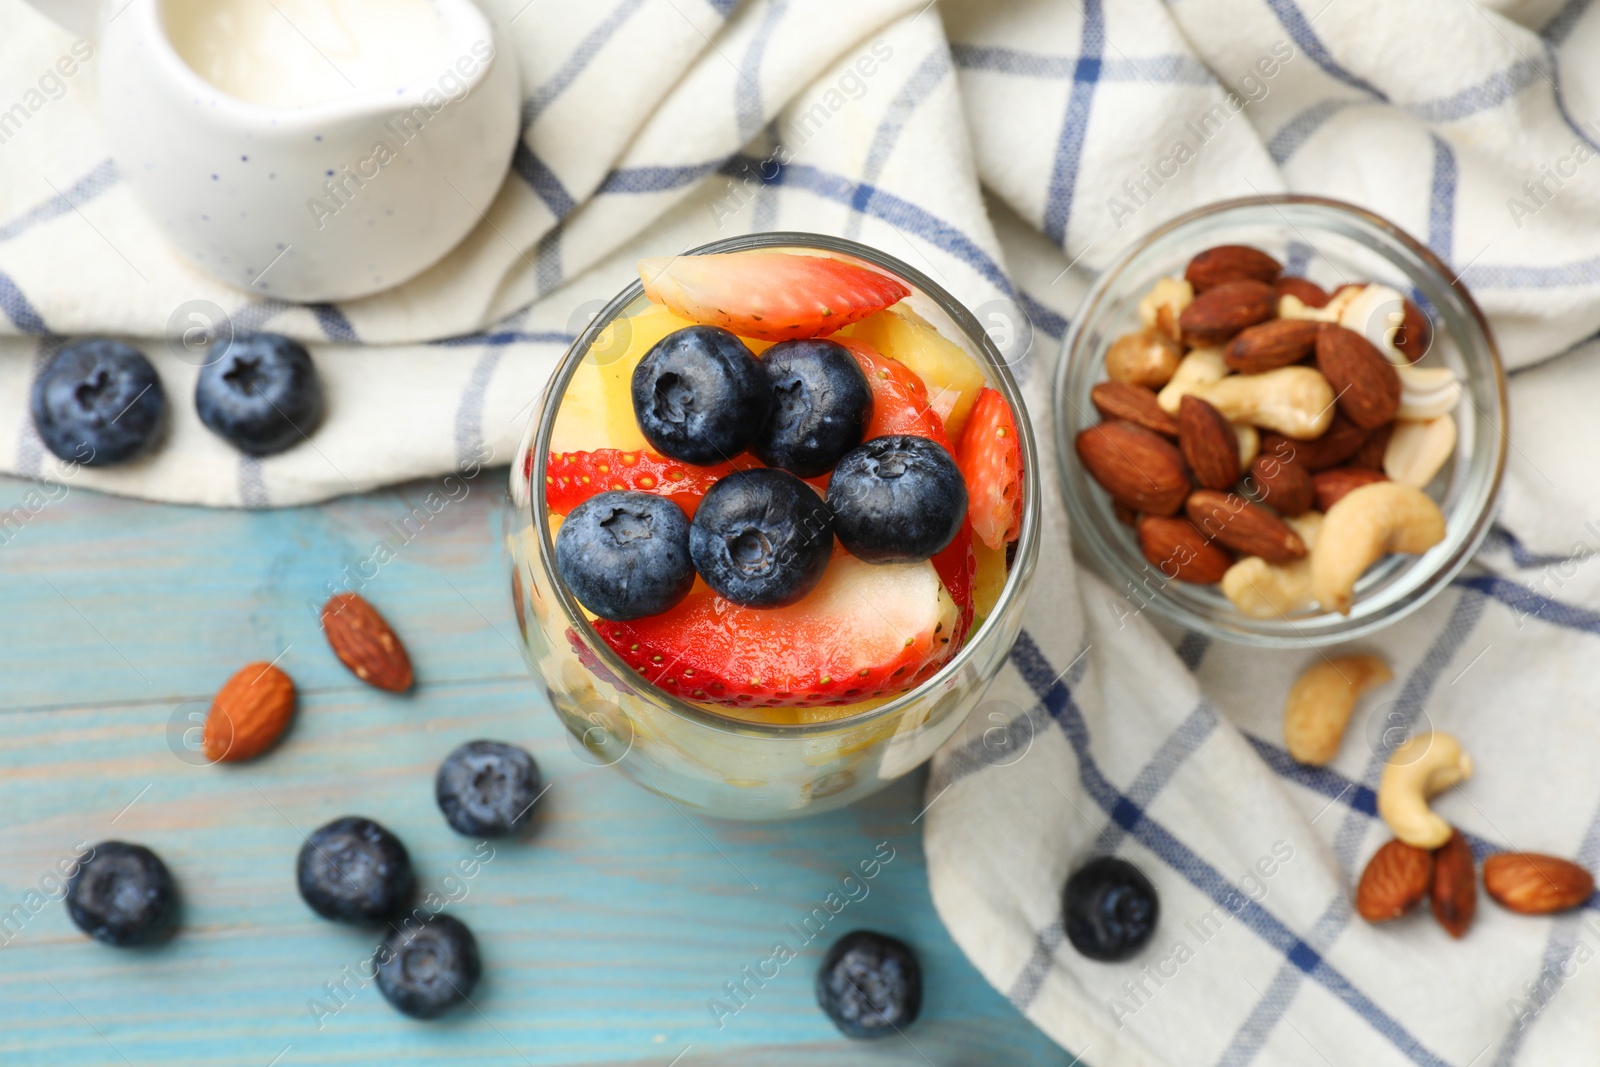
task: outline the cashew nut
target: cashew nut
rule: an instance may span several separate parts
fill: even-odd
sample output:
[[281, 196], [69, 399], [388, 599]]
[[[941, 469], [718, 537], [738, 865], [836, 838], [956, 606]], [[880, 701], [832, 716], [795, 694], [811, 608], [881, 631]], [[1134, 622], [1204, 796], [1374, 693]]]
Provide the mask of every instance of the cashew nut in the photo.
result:
[[1231, 421], [1248, 423], [1261, 428], [1273, 430], [1293, 439], [1307, 440], [1319, 437], [1331, 425], [1335, 411], [1335, 393], [1320, 371], [1305, 366], [1288, 366], [1258, 374], [1232, 376], [1190, 389], [1193, 394], [1209, 402]]
[[1176, 341], [1153, 329], [1144, 329], [1122, 335], [1109, 347], [1105, 359], [1105, 367], [1108, 377], [1112, 380], [1155, 389], [1161, 387], [1171, 379], [1180, 362], [1182, 348]]
[[1457, 427], [1452, 415], [1444, 414], [1426, 421], [1401, 420], [1395, 423], [1383, 457], [1383, 471], [1393, 481], [1420, 489], [1428, 485], [1454, 452], [1457, 440]]
[[[1257, 556], [1245, 557], [1233, 565], [1224, 575], [1220, 583], [1222, 591], [1240, 612], [1250, 618], [1269, 619], [1286, 618], [1314, 608], [1317, 603], [1311, 592], [1311, 568], [1309, 555], [1288, 563], [1273, 564]], [[1299, 516], [1284, 516], [1283, 520], [1300, 536], [1308, 550], [1314, 550], [1323, 524], [1323, 514], [1312, 511]]]
[[1445, 519], [1437, 504], [1419, 489], [1389, 480], [1357, 487], [1334, 504], [1326, 514], [1317, 548], [1310, 553], [1313, 595], [1323, 608], [1348, 615], [1352, 606], [1354, 586], [1366, 569], [1389, 552], [1420, 554], [1442, 541], [1445, 534]]
[[1454, 736], [1438, 731], [1411, 738], [1392, 753], [1381, 777], [1377, 795], [1377, 806], [1380, 815], [1398, 839], [1417, 848], [1433, 849], [1442, 846], [1452, 834], [1451, 825], [1428, 807], [1428, 798], [1472, 776], [1473, 763]]
[[1402, 364], [1395, 367], [1401, 383], [1401, 398], [1397, 418], [1411, 420], [1426, 420], [1451, 412], [1457, 405], [1461, 396], [1461, 386], [1454, 371], [1444, 366], [1420, 367], [1408, 364]]
[[1340, 744], [1357, 700], [1364, 692], [1392, 679], [1393, 673], [1383, 660], [1373, 655], [1357, 654], [1321, 660], [1302, 673], [1291, 688], [1285, 703], [1283, 726], [1285, 745], [1292, 757], [1302, 764], [1325, 765], [1337, 756]]
[[1339, 322], [1343, 309], [1360, 293], [1360, 286], [1341, 290], [1332, 297], [1327, 305], [1321, 308], [1310, 307], [1297, 297], [1290, 294], [1282, 294], [1279, 301], [1279, 317], [1287, 319], [1299, 319], [1332, 323]]
[[1174, 417], [1178, 413], [1182, 396], [1197, 391], [1200, 387], [1214, 383], [1228, 376], [1231, 372], [1225, 363], [1223, 348], [1195, 348], [1183, 357], [1167, 384], [1158, 394], [1158, 403], [1163, 410]]
[[1247, 423], [1234, 423], [1233, 427], [1238, 441], [1239, 465], [1241, 470], [1248, 470], [1250, 466], [1259, 453], [1260, 447], [1260, 436], [1255, 427]]
[[1194, 294], [1192, 284], [1182, 277], [1167, 276], [1158, 280], [1152, 288], [1139, 302], [1138, 311], [1141, 321], [1146, 328], [1155, 329], [1175, 341], [1180, 340], [1179, 315], [1193, 300]]
[[1404, 297], [1397, 289], [1380, 284], [1369, 284], [1353, 292], [1355, 296], [1346, 303], [1337, 320], [1339, 324], [1363, 336], [1395, 365], [1409, 365], [1409, 361], [1394, 344], [1394, 338], [1403, 325], [1405, 312]]

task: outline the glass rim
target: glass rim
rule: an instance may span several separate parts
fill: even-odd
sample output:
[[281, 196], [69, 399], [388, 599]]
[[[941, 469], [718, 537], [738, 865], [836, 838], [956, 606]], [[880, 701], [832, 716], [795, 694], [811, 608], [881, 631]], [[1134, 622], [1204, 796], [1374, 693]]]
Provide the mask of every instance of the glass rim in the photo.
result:
[[[604, 306], [574, 341], [551, 374], [532, 417], [536, 420], [528, 502], [541, 544], [540, 564], [564, 614], [584, 645], [617, 677], [638, 684], [639, 695], [671, 713], [722, 732], [787, 739], [837, 733], [902, 713], [962, 670], [977, 652], [979, 639], [991, 631], [1005, 612], [1017, 608], [1038, 547], [1041, 507], [1036, 439], [1019, 388], [1004, 358], [970, 310], [930, 277], [891, 255], [849, 239], [801, 231], [769, 231], [724, 238], [689, 249], [677, 255], [698, 255], [772, 248], [810, 248], [854, 258], [893, 274], [933, 300], [979, 350], [997, 387], [1011, 408], [1019, 433], [1024, 464], [1024, 508], [1014, 565], [992, 611], [937, 672], [912, 689], [879, 706], [851, 715], [812, 723], [774, 724], [726, 716], [678, 697], [645, 680], [604, 642], [594, 637], [592, 625], [556, 571], [543, 486], [555, 416], [570, 379], [600, 333], [643, 293], [643, 281], [636, 279]], [[521, 475], [517, 465], [513, 466], [513, 478]]]
[[[1390, 238], [1431, 272], [1440, 288], [1449, 291], [1459, 302], [1492, 371], [1496, 436], [1488, 476], [1468, 529], [1448, 555], [1442, 558], [1412, 587], [1373, 616], [1337, 618], [1307, 634], [1294, 624], [1329, 619], [1332, 613], [1323, 612], [1300, 619], [1257, 620], [1239, 613], [1226, 622], [1214, 620], [1160, 592], [1144, 603], [1167, 620], [1237, 644], [1267, 648], [1320, 647], [1368, 636], [1397, 622], [1421, 608], [1467, 565], [1485, 540], [1497, 511], [1508, 456], [1509, 394], [1504, 364], [1492, 328], [1468, 288], [1432, 250], [1395, 223], [1359, 205], [1323, 196], [1286, 193], [1233, 198], [1205, 204], [1166, 221], [1133, 241], [1102, 270], [1082, 299], [1065, 336], [1052, 384], [1053, 435], [1064, 506], [1075, 523], [1088, 518], [1087, 508], [1068, 479], [1069, 464], [1077, 460], [1060, 416], [1071, 366], [1098, 305], [1121, 283], [1120, 273], [1142, 253], [1171, 234], [1194, 223], [1245, 208], [1290, 206], [1320, 209], [1352, 219]], [[1259, 623], [1286, 624], [1295, 632], [1285, 634], [1257, 627]], [[1105, 576], [1099, 559], [1090, 559], [1090, 568]], [[1086, 540], [1073, 537], [1075, 555]], [[1090, 545], [1082, 549], [1093, 555], [1102, 546]]]

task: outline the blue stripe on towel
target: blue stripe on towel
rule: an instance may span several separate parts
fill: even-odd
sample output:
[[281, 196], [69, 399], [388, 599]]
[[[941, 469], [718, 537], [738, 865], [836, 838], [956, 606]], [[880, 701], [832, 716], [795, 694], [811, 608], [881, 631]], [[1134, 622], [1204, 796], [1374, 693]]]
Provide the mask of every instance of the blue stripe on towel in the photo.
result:
[[1448, 264], [1454, 258], [1454, 228], [1458, 170], [1455, 155], [1447, 143], [1437, 135], [1431, 135], [1433, 151], [1433, 167], [1430, 199], [1428, 244], [1437, 256]]
[[1057, 340], [1063, 339], [1070, 324], [1068, 319], [1047, 306], [1023, 290], [1018, 289], [1016, 293], [1017, 302], [1032, 324]]
[[10, 276], [0, 271], [0, 311], [3, 311], [17, 329], [28, 334], [42, 335], [49, 332], [42, 317]]
[[64, 190], [0, 226], [0, 244], [13, 239], [37, 225], [68, 213], [78, 206], [97, 197], [117, 184], [119, 177], [114, 161], [107, 157]]
[[1175, 871], [1218, 904], [1234, 912], [1241, 922], [1261, 939], [1279, 950], [1290, 964], [1320, 984], [1415, 1063], [1443, 1067], [1447, 1062], [1435, 1055], [1268, 910], [1251, 900], [1106, 779], [1091, 755], [1088, 728], [1067, 687], [1027, 631], [1023, 631], [1012, 651], [1010, 660], [1061, 727], [1077, 758], [1080, 780], [1087, 795], [1119, 825]]
[[359, 339], [354, 328], [342, 311], [334, 305], [324, 303], [309, 305], [321, 328], [330, 340], [340, 343], [358, 343]]
[[1357, 105], [1356, 101], [1336, 99], [1327, 99], [1310, 106], [1301, 111], [1273, 135], [1266, 147], [1274, 162], [1282, 166], [1324, 125], [1342, 110]]
[[613, 10], [584, 36], [573, 51], [557, 70], [547, 80], [537, 87], [524, 103], [521, 110], [521, 127], [524, 131], [535, 122], [544, 111], [557, 100], [587, 67], [621, 27], [643, 6], [644, 0], [621, 0]]
[[512, 168], [528, 185], [559, 221], [576, 209], [576, 201], [553, 172], [527, 145], [525, 141], [519, 141], [512, 160]]
[[1600, 634], [1600, 612], [1559, 601], [1505, 578], [1490, 574], [1455, 579], [1453, 584], [1473, 590], [1491, 598], [1519, 612], [1524, 619], [1531, 616], [1550, 624], [1589, 633]]
[[612, 170], [602, 182], [597, 191], [602, 194], [644, 194], [666, 191], [690, 185], [715, 172], [721, 164], [720, 161], [678, 166], [645, 166]]
[[1331, 54], [1312, 28], [1311, 23], [1293, 0], [1267, 0], [1268, 5], [1299, 48], [1327, 73], [1338, 81], [1368, 94], [1376, 99], [1388, 103], [1389, 99], [1382, 91], [1343, 67]]
[[[1009, 295], [1013, 289], [1000, 265], [963, 232], [925, 209], [892, 193], [875, 188], [868, 199], [867, 213], [915, 235], [966, 263]], [[795, 187], [841, 204], [850, 205], [859, 195], [856, 182], [809, 165], [792, 163], [776, 168], [768, 161], [745, 155], [735, 155], [720, 169], [735, 177], [757, 174], [763, 184]], [[764, 163], [773, 172], [770, 177], [761, 169]]]
[[942, 44], [921, 61], [893, 98], [875, 132], [859, 177], [858, 194], [851, 204], [852, 214], [845, 231], [847, 237], [858, 237], [862, 216], [876, 191], [875, 186], [901, 134], [922, 102], [943, 82], [952, 69], [948, 52]]
[[[957, 68], [988, 71], [1018, 76], [1065, 80], [1077, 76], [1078, 63], [1076, 57], [1035, 53], [1005, 47], [952, 44], [951, 49]], [[1172, 84], [1213, 85], [1215, 81], [1209, 70], [1191, 55], [1165, 54], [1156, 56], [1104, 58], [1098, 78], [1103, 82], [1147, 81]]]
[[1095, 85], [1100, 75], [1102, 53], [1105, 43], [1105, 19], [1100, 0], [1084, 0], [1080, 54], [1075, 67], [1072, 86], [1058, 142], [1042, 227], [1046, 236], [1064, 249], [1078, 173], [1091, 114]]
[[749, 142], [764, 124], [761, 76], [766, 49], [778, 25], [786, 13], [787, 0], [770, 0], [755, 33], [746, 49], [738, 70], [738, 80], [735, 85], [735, 111], [740, 144]]

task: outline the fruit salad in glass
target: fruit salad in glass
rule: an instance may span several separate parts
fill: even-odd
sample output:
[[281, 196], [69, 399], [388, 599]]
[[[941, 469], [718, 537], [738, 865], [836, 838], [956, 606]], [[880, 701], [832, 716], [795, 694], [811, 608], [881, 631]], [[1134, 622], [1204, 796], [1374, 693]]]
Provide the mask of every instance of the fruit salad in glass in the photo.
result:
[[763, 234], [639, 264], [640, 278], [598, 315], [554, 373], [514, 463], [507, 526], [514, 600], [528, 662], [588, 760], [616, 766], [649, 787], [709, 814], [744, 819], [777, 818], [845, 804], [914, 769], [960, 726], [1008, 651], [1020, 624], [1021, 595], [1038, 549], [1033, 441], [1013, 379], [973, 316], [927, 278], [889, 256], [852, 242], [806, 234]]

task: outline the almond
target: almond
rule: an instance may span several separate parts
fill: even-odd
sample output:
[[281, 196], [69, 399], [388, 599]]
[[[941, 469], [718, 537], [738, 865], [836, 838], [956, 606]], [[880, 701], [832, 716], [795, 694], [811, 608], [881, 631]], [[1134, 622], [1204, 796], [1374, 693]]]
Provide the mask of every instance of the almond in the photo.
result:
[[1147, 429], [1125, 421], [1112, 421], [1093, 426], [1079, 433], [1075, 443], [1078, 456], [1088, 473], [1117, 501], [1134, 510], [1157, 515], [1173, 515], [1181, 507], [1190, 487], [1178, 449], [1167, 440]]
[[1228, 282], [1251, 280], [1271, 284], [1282, 271], [1282, 265], [1271, 256], [1255, 248], [1241, 245], [1223, 245], [1211, 248], [1196, 255], [1187, 266], [1184, 277], [1198, 294]]
[[1246, 556], [1259, 556], [1270, 562], [1281, 563], [1304, 557], [1307, 551], [1304, 542], [1287, 524], [1267, 510], [1234, 494], [1201, 488], [1190, 495], [1186, 503], [1186, 514], [1204, 535]]
[[1369, 434], [1361, 446], [1350, 458], [1350, 466], [1375, 470], [1383, 470], [1385, 457], [1396, 424], [1392, 422], [1378, 427]]
[[1219, 345], [1231, 339], [1241, 331], [1276, 316], [1277, 293], [1271, 286], [1259, 281], [1231, 281], [1199, 294], [1179, 315], [1179, 325], [1183, 335], [1197, 347]]
[[1321, 471], [1311, 477], [1317, 508], [1325, 513], [1336, 503], [1351, 491], [1365, 485], [1388, 480], [1384, 472], [1356, 467], [1342, 467]]
[[1202, 584], [1218, 583], [1235, 561], [1230, 554], [1207, 539], [1188, 519], [1181, 517], [1162, 517], [1145, 515], [1140, 518], [1137, 527], [1140, 548], [1146, 559], [1167, 578]]
[[1257, 457], [1250, 469], [1250, 478], [1261, 501], [1286, 515], [1295, 516], [1303, 514], [1310, 509], [1315, 499], [1312, 477], [1297, 459], [1282, 459], [1272, 454], [1262, 454]]
[[398, 693], [410, 688], [413, 680], [412, 666], [405, 648], [389, 625], [370, 603], [356, 593], [344, 593], [333, 596], [323, 607], [321, 617], [326, 638], [338, 658], [359, 679], [377, 688]]
[[1427, 896], [1433, 881], [1433, 855], [1428, 851], [1392, 838], [1374, 854], [1361, 875], [1356, 894], [1356, 910], [1363, 919], [1375, 923], [1397, 919]]
[[1484, 886], [1489, 896], [1502, 906], [1520, 914], [1546, 914], [1570, 909], [1585, 903], [1594, 891], [1595, 879], [1588, 870], [1567, 860], [1537, 853], [1499, 853], [1486, 859], [1483, 869]]
[[1465, 934], [1475, 914], [1476, 898], [1476, 884], [1475, 863], [1471, 849], [1459, 831], [1454, 831], [1446, 843], [1434, 852], [1434, 874], [1431, 892], [1431, 905], [1434, 916], [1445, 930], [1454, 938], [1460, 938]]
[[1178, 436], [1179, 422], [1160, 407], [1155, 392], [1149, 388], [1120, 381], [1106, 381], [1098, 384], [1091, 390], [1091, 401], [1102, 416], [1108, 419], [1123, 419], [1165, 436]]
[[1415, 363], [1425, 355], [1431, 346], [1433, 333], [1431, 322], [1426, 314], [1409, 299], [1405, 299], [1402, 323], [1392, 340], [1394, 345], [1411, 363]]
[[1314, 472], [1345, 463], [1362, 447], [1371, 431], [1357, 426], [1337, 410], [1330, 426], [1321, 436], [1311, 440], [1294, 440], [1275, 433], [1263, 434], [1261, 447], [1263, 452], [1270, 452], [1284, 458], [1293, 457], [1309, 471]]
[[1281, 295], [1293, 295], [1309, 308], [1323, 308], [1331, 301], [1331, 295], [1321, 287], [1306, 279], [1294, 276], [1281, 276], [1274, 283], [1275, 289]]
[[247, 665], [234, 674], [215, 695], [202, 732], [203, 752], [213, 762], [231, 762], [251, 759], [269, 749], [292, 720], [296, 699], [295, 685], [286, 673], [269, 662], [255, 662]]
[[1245, 329], [1230, 343], [1225, 355], [1225, 362], [1232, 370], [1247, 374], [1260, 373], [1299, 362], [1313, 353], [1322, 324], [1314, 320], [1296, 319], [1273, 319]]
[[1184, 395], [1180, 401], [1178, 420], [1180, 450], [1196, 482], [1202, 486], [1213, 489], [1229, 489], [1239, 480], [1240, 472], [1239, 438], [1232, 425], [1214, 406], [1194, 395]]
[[1370, 430], [1394, 420], [1400, 406], [1400, 379], [1392, 364], [1362, 335], [1337, 324], [1323, 324], [1316, 341], [1317, 367], [1335, 391], [1339, 407], [1356, 425]]

